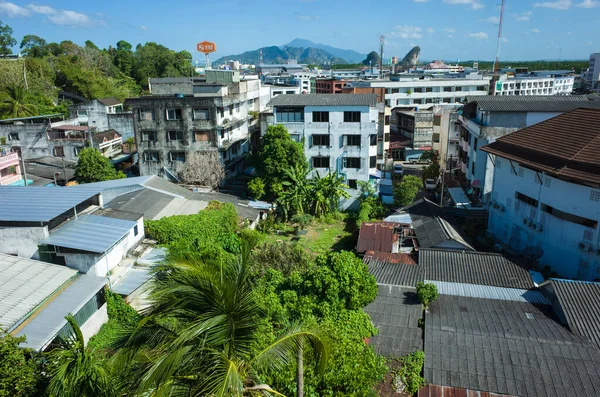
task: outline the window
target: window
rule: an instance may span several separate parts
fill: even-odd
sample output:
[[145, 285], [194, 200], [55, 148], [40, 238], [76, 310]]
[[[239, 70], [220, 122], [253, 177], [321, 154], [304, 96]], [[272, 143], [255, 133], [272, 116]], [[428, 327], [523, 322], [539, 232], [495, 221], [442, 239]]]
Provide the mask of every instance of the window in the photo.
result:
[[359, 157], [347, 157], [343, 158], [343, 167], [346, 168], [354, 168], [359, 169], [360, 167], [361, 162], [361, 158]]
[[304, 113], [302, 108], [276, 108], [276, 122], [304, 122]]
[[373, 134], [369, 136], [370, 144], [370, 146], [376, 146], [377, 144], [377, 135], [375, 134]]
[[377, 156], [370, 156], [369, 161], [369, 168], [376, 168], [377, 166]]
[[142, 141], [157, 141], [157, 132], [155, 131], [142, 131]]
[[167, 131], [167, 140], [170, 141], [182, 141], [184, 136], [183, 133], [183, 131], [179, 130], [173, 130], [171, 131]]
[[441, 126], [441, 115], [434, 115], [433, 120], [433, 125], [436, 126]]
[[87, 110], [78, 110], [76, 111], [77, 117], [82, 117], [87, 116]]
[[390, 125], [390, 115], [386, 115], [385, 118], [384, 124], [386, 125]]
[[421, 93], [423, 92], [423, 88], [414, 88], [413, 92], [417, 93]]
[[515, 197], [519, 200], [524, 202], [534, 207], [537, 207], [538, 203], [539, 202], [535, 199], [523, 194], [519, 192], [515, 192]]
[[359, 135], [347, 135], [345, 136], [346, 140], [346, 146], [361, 146], [361, 136]]
[[312, 145], [310, 146], [330, 146], [330, 136], [325, 134], [322, 134], [318, 135], [313, 133], [312, 138]]
[[589, 198], [591, 201], [600, 202], [600, 190], [591, 190], [590, 192], [590, 196]]
[[582, 217], [577, 215], [571, 214], [558, 210], [557, 209], [542, 203], [541, 207], [542, 211], [546, 212], [560, 219], [566, 220], [566, 221], [582, 225], [589, 228], [597, 228], [598, 222], [594, 220]]
[[547, 177], [545, 177], [544, 180], [544, 187], [550, 188], [551, 186], [551, 178]]
[[183, 151], [172, 151], [174, 152], [170, 152], [170, 158], [171, 162], [185, 162], [185, 152]]
[[360, 112], [352, 111], [351, 112], [345, 111], [344, 114], [344, 122], [360, 122]]
[[327, 157], [312, 157], [312, 162], [313, 168], [329, 168], [330, 163], [329, 159], [331, 158]]
[[397, 88], [395, 88], [390, 91], [392, 92], [390, 93], [395, 94], [399, 93], [399, 89]]
[[79, 156], [79, 153], [85, 148], [83, 147], [75, 147], [74, 150], [74, 154], [75, 156]]
[[135, 236], [137, 236], [139, 232], [138, 229], [138, 225], [135, 225], [133, 229], [134, 235]]
[[413, 102], [413, 104], [421, 104], [423, 103], [422, 100], [423, 99], [414, 99]]
[[64, 157], [64, 148], [61, 146], [57, 146], [53, 148], [54, 154], [54, 156], [57, 157]]
[[357, 180], [353, 179], [349, 179], [348, 182], [348, 187], [351, 189], [357, 189]]
[[194, 138], [195, 142], [208, 142], [210, 139], [210, 132], [208, 131], [195, 131], [194, 134]]
[[478, 139], [475, 137], [474, 136], [473, 143], [473, 149], [474, 151], [477, 150]]
[[429, 104], [433, 103], [433, 99], [428, 98], [428, 99], [425, 100], [426, 105], [427, 104]]
[[9, 136], [8, 137], [10, 141], [19, 141], [19, 137], [18, 133], [9, 133]]
[[585, 229], [583, 235], [583, 240], [588, 241], [593, 241], [594, 233], [593, 229]]
[[475, 168], [476, 164], [474, 161], [472, 164], [471, 170], [471, 174], [474, 175], [475, 171]]
[[313, 112], [312, 113], [312, 121], [315, 122], [329, 122], [329, 112], [319, 111], [315, 111]]
[[523, 167], [519, 167], [518, 174], [519, 177], [523, 177], [524, 175], [524, 169]]
[[166, 112], [166, 119], [169, 120], [181, 120], [182, 118], [182, 110], [180, 109], [167, 109]]
[[443, 90], [445, 92], [451, 92], [451, 87], [444, 87]]
[[152, 121], [155, 119], [154, 114], [154, 110], [152, 109], [140, 109], [139, 112], [139, 116], [140, 120]]
[[144, 152], [144, 161], [149, 162], [158, 162], [159, 160], [159, 152], [157, 151], [148, 151]]
[[207, 109], [194, 109], [193, 112], [193, 119], [196, 120], [209, 120], [209, 110]]
[[433, 92], [433, 87], [426, 87], [426, 92], [429, 93]]

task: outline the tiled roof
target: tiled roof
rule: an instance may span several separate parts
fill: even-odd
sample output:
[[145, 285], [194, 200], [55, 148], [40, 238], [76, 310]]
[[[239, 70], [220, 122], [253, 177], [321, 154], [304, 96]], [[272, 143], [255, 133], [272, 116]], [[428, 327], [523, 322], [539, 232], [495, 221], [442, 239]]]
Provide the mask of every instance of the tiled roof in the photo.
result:
[[503, 112], [568, 112], [583, 107], [587, 107], [600, 108], [600, 101], [593, 101], [584, 95], [552, 96], [539, 96], [535, 95], [527, 96], [493, 96], [467, 96], [467, 103], [476, 102], [478, 106], [484, 111]]
[[416, 297], [415, 288], [400, 288], [396, 286], [385, 286], [379, 285], [376, 299], [366, 307], [365, 311], [369, 314], [374, 325], [379, 329], [379, 333], [369, 341], [373, 345], [378, 353], [388, 357], [398, 357], [423, 349], [422, 330], [417, 324], [422, 315], [422, 307]]
[[431, 304], [425, 316], [425, 356], [424, 375], [426, 382], [431, 384], [526, 397], [567, 396], [597, 396], [600, 392], [600, 349], [588, 339], [574, 334], [561, 325], [554, 316], [551, 306], [517, 302], [441, 295], [438, 300]]
[[[507, 135], [488, 145], [482, 147], [483, 151], [511, 160], [530, 168], [564, 179], [572, 180], [582, 183], [590, 183], [600, 184], [600, 128], [600, 109], [577, 109]], [[565, 137], [568, 137], [568, 144], [565, 144]]]
[[113, 97], [107, 97], [109, 98], [105, 98], [97, 99], [98, 101], [99, 102], [106, 106], [112, 106], [120, 104], [123, 102]]
[[103, 143], [106, 138], [107, 141], [111, 141], [113, 140], [121, 137], [121, 136], [118, 132], [113, 129], [99, 133], [95, 134], [92, 135], [93, 140], [97, 143], [99, 144]]
[[527, 270], [523, 269], [500, 254], [479, 252], [430, 249], [420, 249], [419, 254], [419, 264], [425, 268], [425, 279], [445, 282], [484, 285], [508, 288], [529, 289], [535, 287]]
[[552, 279], [551, 282], [557, 301], [565, 316], [569, 328], [576, 334], [588, 337], [600, 347], [600, 283], [566, 280]]
[[365, 257], [364, 262], [368, 267], [370, 273], [375, 277], [378, 284], [401, 286], [415, 288], [418, 282], [424, 280], [424, 271], [422, 266], [414, 264], [395, 263], [391, 263], [385, 260], [369, 257]]
[[276, 106], [367, 106], [372, 107], [376, 106], [376, 94], [284, 94], [274, 97], [267, 105], [271, 107]]
[[490, 393], [483, 391], [461, 388], [450, 387], [446, 386], [430, 385], [423, 385], [419, 390], [417, 397], [441, 397], [445, 396], [460, 397], [517, 397], [515, 396], [509, 396], [504, 394]]

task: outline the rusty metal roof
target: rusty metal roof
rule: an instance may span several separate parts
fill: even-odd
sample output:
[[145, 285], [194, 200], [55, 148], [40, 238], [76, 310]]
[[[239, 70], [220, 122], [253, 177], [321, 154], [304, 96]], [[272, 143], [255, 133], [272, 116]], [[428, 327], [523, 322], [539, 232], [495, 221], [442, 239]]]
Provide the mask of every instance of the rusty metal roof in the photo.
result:
[[500, 138], [495, 142], [482, 147], [483, 151], [514, 161], [527, 167], [563, 179], [570, 180], [580, 183], [589, 183], [600, 184], [600, 109], [580, 108], [515, 132]]
[[488, 392], [462, 388], [456, 387], [443, 386], [435, 385], [425, 385], [420, 388], [418, 393], [418, 397], [445, 397], [449, 396], [458, 397], [516, 397], [511, 395], [492, 393]]
[[392, 252], [393, 243], [398, 241], [398, 236], [394, 234], [394, 229], [397, 224], [382, 222], [365, 222], [361, 224], [357, 247], [357, 252], [362, 253], [367, 251], [386, 252]]

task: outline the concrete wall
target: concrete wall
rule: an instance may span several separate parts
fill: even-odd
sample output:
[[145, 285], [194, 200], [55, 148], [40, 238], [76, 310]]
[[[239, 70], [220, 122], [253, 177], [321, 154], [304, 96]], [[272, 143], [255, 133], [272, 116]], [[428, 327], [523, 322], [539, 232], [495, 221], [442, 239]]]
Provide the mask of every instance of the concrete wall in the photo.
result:
[[[45, 156], [52, 156], [53, 154], [50, 149], [46, 131], [50, 125], [46, 123], [33, 124], [17, 125], [9, 124], [0, 124], [0, 137], [6, 138], [6, 144], [1, 146], [9, 151], [13, 148], [20, 148], [23, 159], [27, 159]], [[10, 140], [8, 136], [12, 133], [18, 133], [19, 140]]]
[[20, 256], [20, 257], [29, 258], [36, 256], [38, 248], [38, 242], [48, 237], [49, 235], [47, 227], [8, 227], [4, 228], [0, 228], [0, 252], [7, 254], [12, 254]]
[[[576, 215], [600, 222], [600, 203], [593, 199], [592, 191], [600, 192], [583, 185], [566, 182], [540, 173], [519, 166], [514, 162], [517, 175], [514, 174], [508, 160], [496, 157], [492, 199], [504, 206], [504, 212], [491, 208], [488, 229], [511, 251], [520, 252], [528, 246], [538, 245], [543, 248], [544, 254], [539, 261], [542, 266], [547, 265], [564, 277], [591, 280], [600, 277], [600, 255], [596, 252], [600, 245], [600, 234], [598, 229], [585, 226], [559, 218], [542, 210], [541, 205], [545, 204], [565, 213]], [[515, 192], [520, 192], [538, 201], [537, 208], [515, 198]], [[542, 225], [542, 231], [535, 230], [523, 224], [523, 218], [531, 218], [537, 223]], [[581, 251], [578, 244], [583, 241], [590, 243], [591, 251]]]
[[[109, 129], [106, 106], [96, 100], [85, 102], [85, 103], [69, 106], [70, 118], [77, 118], [81, 125], [87, 125], [99, 132], [105, 131]], [[78, 111], [85, 111], [87, 115], [78, 115]]]
[[104, 324], [108, 322], [107, 304], [106, 303], [100, 307], [84, 324], [80, 326], [84, 338], [84, 342], [86, 346], [90, 338], [98, 333], [102, 326]]
[[113, 129], [119, 133], [122, 137], [124, 142], [129, 138], [134, 138], [133, 113], [116, 113], [107, 115], [108, 123], [108, 129]]

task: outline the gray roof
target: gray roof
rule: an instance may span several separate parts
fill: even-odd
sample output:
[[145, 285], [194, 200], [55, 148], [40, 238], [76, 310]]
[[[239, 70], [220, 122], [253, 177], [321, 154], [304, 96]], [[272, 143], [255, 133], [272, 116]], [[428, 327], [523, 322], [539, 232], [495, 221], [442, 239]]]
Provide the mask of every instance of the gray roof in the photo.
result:
[[542, 292], [536, 290], [532, 290], [513, 288], [498, 287], [485, 285], [450, 282], [427, 280], [426, 278], [425, 282], [435, 284], [440, 295], [446, 295], [459, 296], [473, 298], [481, 298], [510, 301], [535, 303], [534, 304], [550, 305], [550, 301], [546, 298]]
[[64, 317], [70, 313], [76, 315], [86, 303], [96, 295], [104, 286], [107, 282], [107, 278], [94, 276], [90, 274], [80, 275], [64, 290], [27, 323], [27, 325], [18, 332], [17, 336], [26, 336], [26, 342], [22, 345], [39, 351], [44, 349], [48, 344], [54, 340], [58, 333], [67, 323]]
[[551, 283], [557, 302], [565, 316], [569, 328], [578, 335], [587, 336], [600, 347], [600, 283], [555, 279], [551, 279]]
[[122, 103], [123, 102], [118, 99], [113, 97], [109, 97], [105, 98], [101, 98], [96, 100], [106, 106], [114, 106]]
[[10, 330], [16, 326], [22, 321], [40, 304], [54, 294], [66, 283], [77, 275], [77, 271], [66, 267], [0, 253], [0, 327], [5, 327]]
[[48, 222], [98, 194], [97, 191], [84, 189], [78, 190], [67, 188], [54, 188], [39, 186], [29, 186], [25, 187], [11, 186], [2, 186], [0, 189], [0, 221], [29, 222]]
[[375, 277], [378, 284], [401, 286], [414, 288], [419, 281], [424, 281], [424, 271], [423, 266], [412, 264], [390, 263], [384, 260], [371, 257], [365, 257], [364, 262], [368, 267], [370, 273]]
[[131, 269], [120, 279], [111, 287], [112, 291], [121, 295], [127, 296], [129, 295], [139, 288], [145, 283], [152, 278], [152, 271], [148, 268], [136, 268]]
[[143, 214], [145, 220], [154, 220], [161, 211], [165, 208], [173, 201], [173, 197], [169, 195], [148, 189], [142, 189], [120, 195], [115, 198], [106, 205], [107, 208], [126, 211], [135, 211]]
[[60, 117], [64, 117], [64, 115], [62, 114], [48, 114], [46, 115], [33, 116], [18, 118], [14, 118], [4, 119], [0, 120], [0, 123], [9, 123], [19, 121], [40, 120], [44, 119]]
[[588, 339], [571, 333], [556, 320], [550, 306], [488, 299], [458, 297], [441, 295], [437, 301], [431, 304], [425, 316], [425, 355], [424, 376], [427, 383], [527, 397], [566, 396], [597, 396], [600, 391], [600, 349]]
[[275, 97], [266, 105], [271, 107], [275, 106], [367, 106], [372, 107], [376, 106], [377, 97], [376, 94], [283, 94]]
[[509, 288], [526, 289], [534, 288], [534, 284], [528, 271], [499, 254], [491, 253], [464, 251], [453, 251], [433, 249], [421, 249], [419, 253], [419, 264], [425, 268], [425, 278], [428, 280], [481, 285]]
[[139, 176], [141, 177], [126, 178], [107, 181], [82, 184], [67, 187], [70, 189], [92, 189], [99, 191], [99, 192], [106, 189], [110, 189], [124, 187], [134, 185], [139, 185], [143, 186], [145, 182], [156, 176]]
[[583, 95], [551, 96], [539, 96], [535, 95], [527, 96], [467, 96], [467, 102], [476, 102], [479, 107], [484, 111], [505, 112], [567, 112], [582, 107], [600, 108], [600, 101], [594, 101]]
[[138, 224], [134, 221], [91, 215], [84, 215], [72, 220], [71, 220], [51, 233], [49, 237], [41, 242], [45, 244], [97, 253], [103, 253], [127, 235], [132, 228]]
[[104, 209], [99, 209], [93, 212], [93, 216], [94, 215], [105, 217], [133, 221], [137, 221], [144, 216], [143, 214], [136, 212], [118, 210], [110, 208], [102, 208]]
[[379, 333], [371, 339], [370, 344], [374, 345], [375, 349], [378, 353], [388, 357], [398, 357], [423, 349], [422, 334], [422, 329], [418, 327], [418, 321], [422, 316], [422, 307], [416, 297], [415, 288], [402, 288], [395, 286], [387, 286], [379, 285], [376, 299], [366, 307], [365, 311], [369, 314], [374, 325], [379, 329]]

